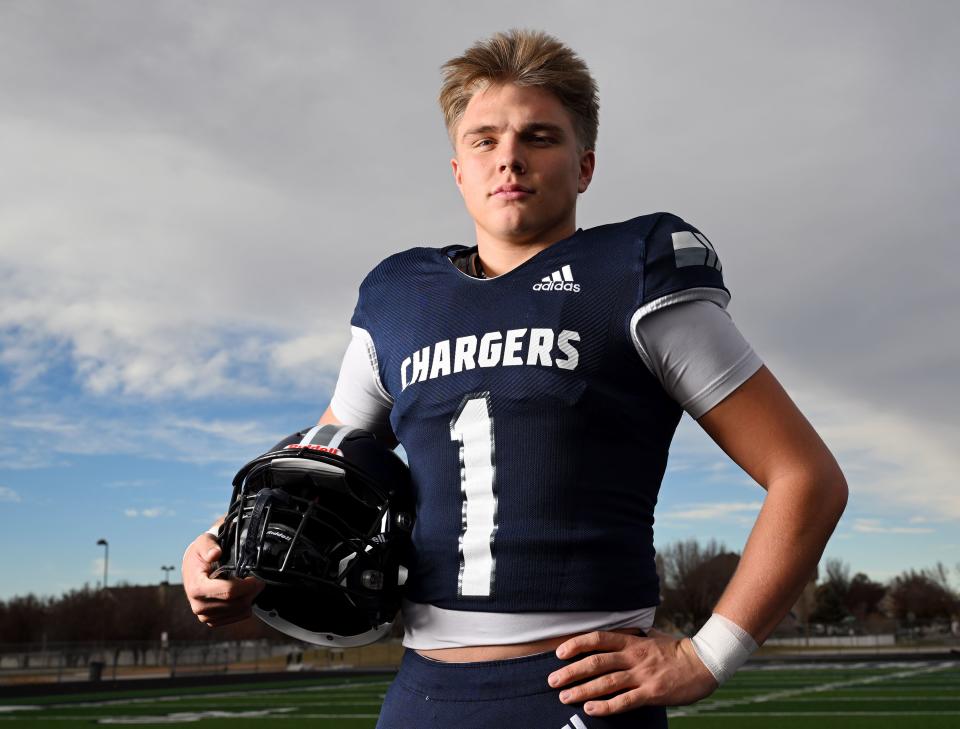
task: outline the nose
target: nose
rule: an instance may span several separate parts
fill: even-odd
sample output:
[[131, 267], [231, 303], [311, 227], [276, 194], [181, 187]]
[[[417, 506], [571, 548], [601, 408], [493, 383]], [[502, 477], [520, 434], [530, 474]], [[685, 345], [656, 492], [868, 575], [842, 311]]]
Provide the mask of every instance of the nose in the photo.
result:
[[526, 170], [526, 162], [523, 154], [522, 147], [517, 138], [512, 135], [506, 135], [501, 140], [498, 149], [499, 153], [498, 166], [498, 172], [503, 173], [508, 171], [518, 174], [524, 174]]

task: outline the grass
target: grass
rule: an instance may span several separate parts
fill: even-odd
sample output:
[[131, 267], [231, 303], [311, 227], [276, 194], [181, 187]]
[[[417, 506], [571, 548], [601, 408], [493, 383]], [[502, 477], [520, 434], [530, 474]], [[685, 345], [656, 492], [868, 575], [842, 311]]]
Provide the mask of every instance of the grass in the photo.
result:
[[[696, 705], [670, 709], [670, 726], [675, 729], [757, 729], [774, 726], [778, 729], [914, 729], [943, 729], [960, 726], [960, 667], [954, 662], [937, 662], [797, 667], [747, 667], [717, 693]], [[373, 729], [390, 677], [333, 677], [290, 683], [238, 683], [229, 687], [131, 691], [79, 696], [50, 696], [43, 699], [4, 700], [0, 712], [0, 729], [54, 727], [92, 724], [155, 727], [184, 723], [204, 729], [243, 729], [247, 727], [308, 725], [320, 729]]]

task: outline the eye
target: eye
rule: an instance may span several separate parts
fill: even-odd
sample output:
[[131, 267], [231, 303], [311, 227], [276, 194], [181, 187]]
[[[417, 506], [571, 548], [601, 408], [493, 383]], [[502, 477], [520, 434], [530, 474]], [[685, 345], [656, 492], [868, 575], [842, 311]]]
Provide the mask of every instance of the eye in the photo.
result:
[[546, 135], [532, 135], [531, 141], [535, 144], [542, 146], [547, 146], [556, 143], [556, 138]]
[[484, 138], [476, 141], [473, 145], [474, 148], [482, 148], [487, 147], [493, 145], [494, 140], [488, 138]]

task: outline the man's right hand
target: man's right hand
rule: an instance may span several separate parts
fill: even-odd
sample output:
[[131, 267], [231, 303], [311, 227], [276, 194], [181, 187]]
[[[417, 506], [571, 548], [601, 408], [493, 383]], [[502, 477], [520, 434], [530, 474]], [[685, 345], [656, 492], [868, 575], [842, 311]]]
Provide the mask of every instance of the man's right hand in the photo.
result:
[[201, 622], [211, 627], [219, 627], [244, 620], [252, 616], [252, 602], [266, 584], [255, 577], [220, 579], [211, 579], [210, 575], [216, 567], [216, 563], [221, 555], [221, 549], [212, 534], [204, 533], [191, 543], [184, 555], [182, 566], [183, 585], [192, 611]]

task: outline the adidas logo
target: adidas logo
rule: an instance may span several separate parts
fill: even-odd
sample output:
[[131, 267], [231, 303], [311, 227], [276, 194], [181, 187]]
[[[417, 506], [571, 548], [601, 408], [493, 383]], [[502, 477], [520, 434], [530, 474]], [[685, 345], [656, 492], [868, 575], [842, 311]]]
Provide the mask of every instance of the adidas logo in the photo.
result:
[[570, 717], [569, 722], [565, 724], [561, 729], [571, 729], [572, 724], [573, 729], [587, 729], [586, 725], [582, 719], [576, 714]]
[[556, 291], [579, 292], [581, 288], [579, 284], [574, 282], [570, 265], [566, 264], [551, 274], [542, 278], [541, 282], [536, 283], [531, 287], [536, 291]]

